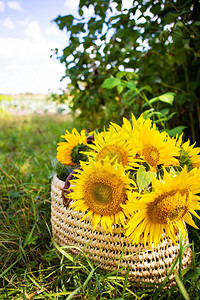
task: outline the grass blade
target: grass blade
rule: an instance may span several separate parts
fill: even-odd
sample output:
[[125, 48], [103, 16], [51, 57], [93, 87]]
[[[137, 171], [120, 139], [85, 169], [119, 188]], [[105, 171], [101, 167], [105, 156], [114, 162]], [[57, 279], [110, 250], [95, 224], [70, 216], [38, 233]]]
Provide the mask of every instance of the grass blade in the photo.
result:
[[56, 244], [54, 240], [52, 238], [53, 244], [58, 251], [69, 260], [72, 262], [74, 262], [74, 258], [65, 251], [64, 252], [63, 248]]
[[128, 277], [130, 269], [130, 266], [128, 266], [126, 274], [124, 283], [122, 293], [122, 297], [124, 297], [124, 296], [128, 282]]
[[176, 280], [180, 290], [185, 300], [190, 300], [189, 296], [185, 288], [185, 287], [182, 282], [180, 278], [176, 272], [175, 274], [175, 278]]
[[87, 278], [83, 284], [83, 285], [79, 287], [75, 290], [68, 296], [66, 300], [69, 300], [73, 298], [81, 289], [82, 288], [84, 288], [87, 284], [93, 275], [93, 274], [95, 270], [94, 269], [92, 270], [91, 271]]

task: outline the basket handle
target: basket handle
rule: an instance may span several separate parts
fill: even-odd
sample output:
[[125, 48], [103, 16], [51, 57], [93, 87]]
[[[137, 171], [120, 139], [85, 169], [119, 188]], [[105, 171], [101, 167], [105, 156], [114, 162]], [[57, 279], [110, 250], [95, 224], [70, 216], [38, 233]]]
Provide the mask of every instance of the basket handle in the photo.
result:
[[[71, 180], [73, 176], [73, 174], [77, 172], [78, 169], [80, 169], [80, 165], [79, 167], [72, 171], [68, 176], [65, 182], [65, 184], [62, 190], [62, 194], [63, 202], [65, 207], [68, 208], [69, 205], [72, 199], [68, 198], [67, 196], [72, 190], [70, 188], [70, 184], [69, 180]], [[95, 137], [91, 135], [87, 137], [87, 143], [89, 144], [93, 144], [94, 138]]]
[[93, 135], [89, 135], [87, 138], [87, 143], [89, 144], [93, 144], [94, 138], [94, 136]]
[[72, 171], [68, 176], [65, 182], [65, 184], [62, 190], [62, 194], [63, 202], [65, 207], [68, 208], [69, 205], [72, 199], [67, 197], [68, 194], [72, 192], [72, 189], [70, 189], [70, 184], [69, 180], [71, 180], [73, 176], [73, 174], [75, 174], [80, 167], [78, 167], [78, 168]]

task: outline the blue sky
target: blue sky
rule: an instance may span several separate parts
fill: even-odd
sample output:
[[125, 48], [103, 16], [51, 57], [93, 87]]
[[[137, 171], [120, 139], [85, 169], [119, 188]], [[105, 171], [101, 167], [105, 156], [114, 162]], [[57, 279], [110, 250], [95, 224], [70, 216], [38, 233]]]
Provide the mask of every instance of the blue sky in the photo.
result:
[[57, 48], [61, 50], [67, 46], [67, 36], [66, 31], [60, 31], [57, 26], [52, 20], [59, 15], [76, 14], [79, 0], [0, 0], [0, 89], [0, 94], [12, 94], [29, 92], [36, 93], [47, 93], [50, 91], [55, 91], [66, 86], [67, 81], [60, 83], [60, 78], [65, 74], [65, 67], [58, 60], [50, 58], [52, 48]]

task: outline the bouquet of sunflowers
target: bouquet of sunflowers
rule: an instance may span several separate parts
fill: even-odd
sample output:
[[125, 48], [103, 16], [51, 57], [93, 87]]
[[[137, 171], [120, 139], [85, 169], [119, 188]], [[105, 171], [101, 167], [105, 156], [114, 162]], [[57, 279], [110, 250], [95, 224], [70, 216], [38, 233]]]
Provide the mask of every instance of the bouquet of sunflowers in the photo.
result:
[[183, 142], [183, 135], [171, 137], [165, 131], [160, 132], [150, 119], [145, 119], [142, 114], [137, 120], [132, 114], [132, 123], [124, 117], [122, 127], [111, 122], [108, 129], [101, 132], [94, 132], [92, 136], [86, 134], [85, 130], [79, 132], [75, 129], [60, 136], [66, 140], [57, 144], [57, 159], [69, 174], [61, 172], [60, 179], [67, 179], [71, 186], [65, 197], [74, 200], [69, 204], [72, 209], [84, 213], [82, 220], [89, 218], [92, 223], [94, 232], [98, 225], [108, 233], [112, 234], [114, 227], [122, 228], [131, 244], [142, 243], [152, 249], [158, 247], [164, 232], [176, 244], [178, 238], [177, 232], [181, 231], [182, 235], [186, 236], [186, 223], [198, 229], [192, 217], [200, 218], [196, 211], [200, 209], [199, 197], [200, 189], [200, 148], [190, 145], [190, 141]]

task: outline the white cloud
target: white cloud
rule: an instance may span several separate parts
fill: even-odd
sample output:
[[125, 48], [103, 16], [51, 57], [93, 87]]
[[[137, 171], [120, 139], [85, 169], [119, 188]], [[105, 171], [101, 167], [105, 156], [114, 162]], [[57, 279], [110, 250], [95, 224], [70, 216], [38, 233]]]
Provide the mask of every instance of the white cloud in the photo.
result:
[[2, 1], [0, 1], [0, 12], [4, 12], [5, 8], [5, 3]]
[[36, 93], [42, 93], [46, 94], [50, 91], [55, 91], [59, 88], [65, 88], [67, 83], [60, 83], [60, 79], [63, 75], [65, 70], [63, 66], [57, 62], [50, 61], [42, 64], [36, 63], [35, 64], [29, 63], [19, 66], [18, 62], [7, 65], [1, 66], [0, 79], [0, 89], [1, 93], [6, 94], [13, 94], [29, 92]]
[[40, 27], [39, 23], [36, 21], [32, 21], [28, 26], [25, 31], [25, 33], [28, 38], [29, 39], [33, 41], [39, 41], [43, 40], [43, 38]]
[[1, 67], [0, 78], [0, 92], [2, 93], [9, 94], [30, 92], [37, 93], [48, 93], [49, 90], [54, 91], [60, 88], [66, 87], [66, 83], [60, 83], [60, 79], [65, 73], [65, 68], [58, 60], [54, 61], [50, 58], [51, 50], [52, 43], [44, 40], [42, 43], [27, 39], [5, 38], [0, 38], [0, 43], [3, 47], [0, 47], [0, 63]]
[[[65, 0], [65, 4], [64, 4], [67, 10], [66, 12], [67, 14], [71, 14], [75, 17], [80, 17], [78, 13], [79, 4], [79, 0]], [[94, 9], [92, 5], [91, 4], [88, 8], [86, 7], [83, 8], [83, 17], [86, 19], [84, 20], [89, 20], [94, 13]]]
[[12, 9], [15, 10], [20, 11], [20, 12], [24, 11], [19, 2], [17, 1], [7, 1], [7, 6]]
[[13, 28], [14, 30], [15, 26], [14, 24], [9, 17], [5, 18], [4, 20], [0, 20], [0, 24], [1, 24], [5, 27], [12, 30]]
[[[22, 64], [26, 63], [33, 60], [36, 55], [41, 52], [36, 44], [31, 43], [28, 39], [7, 38], [0, 38], [0, 45], [1, 43], [0, 52], [0, 60], [5, 61], [8, 63], [19, 62]], [[39, 60], [40, 58], [42, 56], [39, 56]]]
[[79, 0], [65, 0], [65, 4], [64, 4], [68, 11], [67, 10], [67, 14], [69, 14], [73, 13], [77, 11], [79, 6]]
[[57, 26], [56, 23], [55, 25], [51, 25], [45, 29], [47, 30], [45, 31], [47, 35], [54, 35], [55, 36], [56, 34], [57, 36], [60, 31]]
[[16, 20], [16, 24], [21, 27], [22, 27], [29, 26], [27, 25], [31, 22], [30, 21], [27, 17], [26, 19]]
[[52, 39], [48, 39], [43, 36], [39, 25], [36, 21], [32, 21], [25, 30], [26, 37], [22, 39], [18, 38], [0, 38], [0, 63], [1, 67], [0, 78], [0, 93], [23, 93], [28, 91], [35, 93], [47, 93], [49, 89], [52, 91], [57, 89], [66, 87], [66, 80], [65, 84], [60, 82], [61, 77], [65, 74], [65, 66], [57, 60], [52, 60], [50, 57], [52, 48], [56, 48], [58, 45], [57, 41]]

